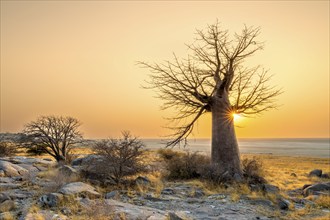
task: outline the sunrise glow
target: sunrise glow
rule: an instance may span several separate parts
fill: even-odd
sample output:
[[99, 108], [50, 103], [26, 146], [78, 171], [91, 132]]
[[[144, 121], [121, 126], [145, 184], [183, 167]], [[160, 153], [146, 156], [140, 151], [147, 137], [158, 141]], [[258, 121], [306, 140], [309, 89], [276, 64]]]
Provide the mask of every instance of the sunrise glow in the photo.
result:
[[[168, 124], [167, 118], [175, 115], [174, 109], [160, 111], [162, 100], [153, 98], [157, 95], [154, 91], [141, 88], [148, 78], [149, 71], [136, 65], [137, 61], [156, 63], [166, 60], [172, 61], [173, 51], [180, 58], [186, 58], [189, 53], [186, 46], [194, 42], [196, 29], [203, 29], [218, 20], [222, 27], [229, 30], [229, 36], [241, 31], [244, 25], [260, 27], [261, 33], [258, 40], [265, 43], [265, 48], [246, 61], [243, 65], [249, 68], [260, 65], [274, 75], [271, 84], [286, 91], [275, 102], [282, 107], [267, 112], [259, 117], [243, 117], [237, 114], [231, 116], [240, 124], [236, 129], [237, 137], [329, 137], [329, 1], [156, 1], [1, 1], [0, 14], [1, 32], [0, 132], [20, 132], [25, 124], [41, 115], [59, 115], [75, 117], [82, 122], [82, 129], [85, 138], [105, 138], [111, 136], [118, 136], [122, 130], [129, 130], [135, 135], [145, 138], [157, 138], [168, 135], [172, 131], [165, 128]], [[205, 114], [198, 122], [194, 135], [198, 138], [211, 138], [211, 114]], [[313, 93], [307, 90], [312, 84]], [[311, 77], [311, 72], [315, 73], [316, 77]]]

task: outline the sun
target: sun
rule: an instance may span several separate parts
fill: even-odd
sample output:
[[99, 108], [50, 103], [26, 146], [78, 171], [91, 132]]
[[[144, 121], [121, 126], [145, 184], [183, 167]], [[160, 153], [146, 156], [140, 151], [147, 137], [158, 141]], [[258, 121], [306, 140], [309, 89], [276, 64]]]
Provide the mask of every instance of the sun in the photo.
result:
[[236, 113], [232, 113], [232, 118], [233, 116], [234, 121], [238, 121], [241, 117], [241, 115]]

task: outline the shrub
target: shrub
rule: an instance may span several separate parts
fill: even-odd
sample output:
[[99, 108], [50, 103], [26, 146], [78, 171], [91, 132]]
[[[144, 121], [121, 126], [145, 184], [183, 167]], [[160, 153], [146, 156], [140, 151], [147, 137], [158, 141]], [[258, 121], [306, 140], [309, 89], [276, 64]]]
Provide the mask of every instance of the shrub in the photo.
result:
[[7, 157], [14, 156], [17, 152], [17, 145], [13, 143], [9, 142], [0, 142], [0, 157]]
[[264, 178], [262, 177], [263, 175], [263, 165], [261, 161], [254, 157], [252, 159], [246, 158], [242, 160], [242, 164], [243, 174], [249, 183], [264, 183], [266, 182]]
[[198, 152], [190, 153], [192, 152], [180, 153], [179, 153], [169, 149], [161, 151], [160, 150], [160, 154], [163, 159], [164, 159], [168, 173], [167, 178], [172, 179], [190, 179], [197, 178], [201, 176], [200, 172], [200, 167], [204, 165], [209, 163], [209, 158], [205, 156], [198, 154]]
[[100, 160], [95, 160], [93, 165], [96, 169], [92, 169], [100, 176], [111, 177], [118, 185], [123, 179], [125, 177], [137, 174], [139, 172], [143, 171], [142, 158], [144, 151], [143, 152], [144, 145], [141, 141], [136, 138], [131, 136], [130, 132], [124, 131], [126, 132], [122, 132], [123, 137], [120, 139], [112, 139], [104, 140], [95, 144], [94, 149], [95, 153], [100, 156]]
[[181, 152], [175, 151], [171, 149], [165, 148], [166, 149], [162, 148], [163, 149], [159, 149], [157, 152], [163, 160], [170, 160], [174, 158], [174, 157], [178, 157], [183, 155], [183, 153]]
[[201, 178], [213, 184], [215, 184], [217, 185], [223, 182], [224, 182], [223, 176], [221, 174], [219, 167], [210, 163], [206, 163], [208, 164], [203, 164], [200, 168]]

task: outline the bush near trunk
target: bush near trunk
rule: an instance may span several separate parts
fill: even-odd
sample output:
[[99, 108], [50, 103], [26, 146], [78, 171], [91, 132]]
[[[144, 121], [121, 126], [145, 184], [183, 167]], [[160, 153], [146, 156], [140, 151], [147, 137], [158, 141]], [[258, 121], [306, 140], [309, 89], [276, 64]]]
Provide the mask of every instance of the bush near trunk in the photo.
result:
[[202, 155], [197, 152], [180, 152], [174, 151], [170, 149], [163, 149], [158, 151], [158, 152], [165, 162], [165, 166], [167, 171], [166, 177], [173, 180], [176, 179], [190, 179], [199, 178], [201, 175], [200, 169], [205, 165], [210, 163], [210, 158], [206, 156]]
[[[175, 151], [171, 149], [159, 149], [158, 153], [165, 163], [165, 167], [168, 172], [164, 175], [169, 179], [173, 180], [194, 179], [199, 179], [208, 181], [213, 183], [218, 184], [225, 182], [231, 181], [230, 176], [227, 176], [226, 173], [221, 173], [221, 169], [217, 166], [212, 164], [210, 156], [203, 155], [197, 152], [181, 152]], [[242, 181], [249, 183], [258, 184], [265, 183], [265, 179], [263, 177], [263, 166], [260, 160], [256, 158], [250, 159], [246, 158], [242, 160], [243, 177], [244, 177]]]

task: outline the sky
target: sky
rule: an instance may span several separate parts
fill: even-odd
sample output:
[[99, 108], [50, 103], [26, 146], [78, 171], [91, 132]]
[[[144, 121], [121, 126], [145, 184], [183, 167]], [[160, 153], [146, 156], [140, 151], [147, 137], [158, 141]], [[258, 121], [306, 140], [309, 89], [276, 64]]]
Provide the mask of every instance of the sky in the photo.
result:
[[[1, 115], [0, 132], [20, 132], [25, 124], [41, 115], [67, 115], [79, 119], [82, 123], [81, 129], [85, 138], [101, 138], [118, 136], [122, 130], [130, 130], [133, 134], [142, 138], [158, 138], [170, 132], [163, 127], [167, 125], [165, 118], [174, 112], [159, 110], [163, 100], [155, 99], [155, 91], [143, 89], [144, 81], [148, 79], [149, 71], [136, 65], [136, 61], [159, 62], [172, 59], [173, 51], [180, 57], [186, 57], [189, 52], [184, 44], [193, 42], [197, 29], [203, 29], [218, 20], [223, 28], [229, 30], [231, 34], [238, 32], [246, 25], [262, 28], [258, 39], [265, 42], [265, 48], [248, 61], [248, 66], [261, 65], [274, 75], [272, 83], [283, 89], [284, 93], [278, 99], [279, 108], [253, 118], [241, 118], [236, 121], [236, 133], [239, 138], [310, 138], [329, 137], [329, 1], [1, 1]], [[205, 115], [199, 120], [192, 138], [209, 138], [211, 134], [211, 115]]]

